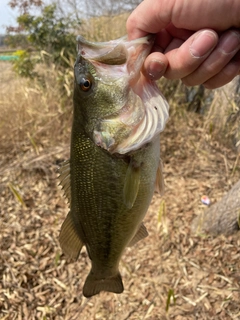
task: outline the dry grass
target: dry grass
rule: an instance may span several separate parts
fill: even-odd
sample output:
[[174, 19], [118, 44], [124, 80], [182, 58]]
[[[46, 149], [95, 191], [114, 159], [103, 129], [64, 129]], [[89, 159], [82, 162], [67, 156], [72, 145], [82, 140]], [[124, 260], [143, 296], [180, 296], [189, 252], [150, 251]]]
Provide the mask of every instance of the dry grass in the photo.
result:
[[230, 140], [236, 151], [240, 154], [240, 89], [239, 91], [240, 77], [233, 79], [233, 81], [222, 88], [217, 89], [214, 96], [213, 100], [211, 103], [209, 112], [206, 120], [205, 121], [205, 128], [212, 132], [213, 134], [217, 135], [225, 142], [229, 143]]
[[95, 17], [83, 22], [80, 28], [79, 33], [85, 37], [89, 40], [96, 41], [108, 41], [114, 39], [116, 39], [125, 35], [126, 33], [126, 21], [129, 15], [128, 13], [123, 13], [123, 14], [112, 16]]
[[193, 114], [187, 114], [184, 108], [177, 106], [182, 97], [179, 89], [168, 96], [172, 108], [171, 117], [166, 129], [162, 135], [162, 157], [164, 165], [166, 189], [163, 199], [155, 195], [145, 220], [150, 236], [131, 248], [127, 249], [123, 257], [120, 267], [125, 287], [124, 293], [120, 295], [103, 293], [88, 300], [82, 296], [83, 283], [91, 265], [84, 250], [77, 262], [68, 261], [61, 251], [58, 241], [58, 237], [61, 224], [68, 211], [67, 204], [58, 186], [56, 170], [58, 163], [69, 156], [70, 110], [71, 100], [62, 104], [56, 81], [54, 70], [48, 70], [46, 78], [48, 82], [46, 89], [17, 78], [11, 73], [7, 64], [1, 64], [0, 103], [0, 228], [0, 319], [57, 319], [84, 319], [131, 320], [146, 319], [155, 320], [173, 319], [177, 320], [186, 319], [240, 319], [240, 253], [239, 249], [240, 241], [238, 234], [226, 238], [222, 236], [214, 239], [208, 236], [191, 234], [191, 221], [205, 209], [200, 200], [202, 194], [207, 194], [213, 203], [222, 197], [240, 177], [239, 160], [231, 148], [223, 145], [206, 131], [203, 117]]
[[[11, 155], [15, 150], [15, 153], [24, 152], [31, 147], [37, 155], [44, 147], [55, 144], [67, 136], [69, 136], [69, 126], [70, 122], [66, 121], [66, 118], [70, 118], [72, 101], [71, 97], [67, 100], [59, 89], [58, 77], [61, 76], [56, 71], [54, 66], [50, 66], [41, 72], [42, 78], [42, 82], [35, 80], [27, 80], [23, 78], [20, 79], [11, 72], [11, 63], [0, 62], [1, 77], [0, 88], [0, 107], [1, 111], [0, 126], [1, 137], [0, 144], [0, 152], [5, 154], [11, 151]], [[68, 85], [72, 87], [72, 82]]]

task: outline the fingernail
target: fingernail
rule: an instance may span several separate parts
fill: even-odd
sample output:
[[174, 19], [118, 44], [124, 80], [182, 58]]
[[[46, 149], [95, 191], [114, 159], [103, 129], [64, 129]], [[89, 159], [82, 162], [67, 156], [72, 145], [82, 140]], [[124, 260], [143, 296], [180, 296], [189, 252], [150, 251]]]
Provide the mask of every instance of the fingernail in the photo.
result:
[[240, 35], [237, 33], [233, 31], [232, 32], [226, 35], [225, 35], [220, 39], [219, 46], [221, 46], [221, 50], [226, 54], [229, 54], [234, 52], [235, 51], [239, 50], [240, 46]]
[[201, 31], [197, 34], [196, 35], [190, 47], [190, 53], [191, 53], [193, 57], [200, 58], [202, 57], [213, 50], [217, 43], [217, 37], [215, 33], [209, 30], [203, 30], [205, 31]]
[[147, 71], [148, 75], [154, 80], [154, 79], [158, 79], [163, 75], [166, 68], [165, 64], [164, 64], [160, 61], [156, 60], [152, 60], [149, 65]]

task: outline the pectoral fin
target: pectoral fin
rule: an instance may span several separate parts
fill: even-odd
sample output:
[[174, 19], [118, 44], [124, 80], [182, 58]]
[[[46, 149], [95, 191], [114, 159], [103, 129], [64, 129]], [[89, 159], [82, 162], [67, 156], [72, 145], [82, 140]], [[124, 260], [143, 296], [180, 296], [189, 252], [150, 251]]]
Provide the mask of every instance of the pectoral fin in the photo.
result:
[[130, 209], [133, 207], [135, 201], [139, 190], [140, 176], [140, 167], [138, 166], [134, 166], [132, 160], [129, 164], [126, 174], [124, 187], [123, 192], [124, 202], [127, 208]]
[[65, 254], [71, 258], [77, 259], [79, 255], [83, 245], [83, 243], [80, 238], [76, 231], [72, 221], [71, 212], [69, 212], [65, 220], [62, 225], [59, 238], [60, 245], [64, 253]]
[[161, 160], [160, 158], [159, 165], [157, 171], [155, 185], [155, 191], [156, 191], [162, 195], [164, 194], [164, 186], [163, 169], [163, 165]]
[[138, 230], [128, 245], [129, 247], [134, 245], [139, 241], [143, 239], [148, 236], [148, 232], [146, 228], [143, 223], [142, 223], [139, 228]]

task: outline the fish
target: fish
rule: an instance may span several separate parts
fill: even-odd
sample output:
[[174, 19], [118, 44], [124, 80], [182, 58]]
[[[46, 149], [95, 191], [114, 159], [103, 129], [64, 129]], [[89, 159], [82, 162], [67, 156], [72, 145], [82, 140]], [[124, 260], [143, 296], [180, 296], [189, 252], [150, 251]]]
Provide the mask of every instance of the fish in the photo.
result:
[[168, 116], [169, 105], [159, 90], [156, 83], [145, 78], [141, 71], [146, 56], [150, 53], [154, 40], [153, 34], [141, 38], [129, 41], [126, 36], [118, 39], [106, 42], [91, 42], [79, 35], [77, 39], [77, 58], [74, 68], [73, 114], [70, 149], [70, 159], [63, 163], [59, 170], [60, 183], [69, 202], [70, 210], [61, 227], [59, 240], [63, 253], [73, 259], [77, 260], [84, 245], [91, 261], [91, 269], [83, 286], [83, 295], [89, 298], [103, 291], [118, 293], [122, 293], [124, 289], [121, 275], [119, 271], [119, 263], [126, 247], [131, 246], [148, 235], [147, 230], [143, 223], [143, 219], [148, 209], [155, 190], [163, 191], [163, 175], [160, 154], [160, 132], [164, 129]]

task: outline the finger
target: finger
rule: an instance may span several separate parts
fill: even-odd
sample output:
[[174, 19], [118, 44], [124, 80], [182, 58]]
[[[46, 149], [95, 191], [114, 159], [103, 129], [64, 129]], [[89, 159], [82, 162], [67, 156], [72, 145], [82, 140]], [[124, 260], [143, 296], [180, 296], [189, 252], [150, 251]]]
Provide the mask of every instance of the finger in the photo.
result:
[[222, 86], [228, 83], [234, 79], [235, 77], [239, 75], [240, 69], [240, 52], [238, 52], [232, 60], [216, 75], [208, 80], [204, 83], [203, 84], [206, 88], [210, 89], [214, 89]]
[[156, 34], [155, 43], [157, 45], [161, 47], [162, 48], [167, 48], [169, 45], [173, 40], [174, 39], [179, 39], [183, 40], [182, 42], [186, 41], [187, 39], [191, 37], [194, 32], [189, 30], [176, 28], [171, 22], [167, 27], [166, 29], [162, 29], [161, 31]]
[[167, 54], [167, 53], [172, 51], [176, 49], [178, 49], [183, 45], [184, 41], [178, 38], [173, 38], [166, 48], [165, 47], [164, 53]]
[[171, 21], [177, 28], [182, 28], [196, 31], [204, 28], [208, 28], [220, 31], [228, 29], [233, 26], [240, 27], [240, 23], [239, 16], [240, 8], [238, 0], [234, 1], [233, 0], [229, 6], [229, 1], [224, 0], [212, 1], [207, 0], [195, 1], [189, 5], [189, 1], [161, 0], [162, 1], [150, 0], [146, 0], [141, 2], [128, 18], [126, 26], [130, 40], [146, 35], [148, 33], [157, 33], [164, 28], [166, 28]]
[[[142, 1], [137, 7], [131, 14], [128, 19], [126, 25], [128, 35], [130, 40], [142, 37], [149, 33], [158, 33], [162, 29], [166, 27], [170, 23], [171, 17], [171, 10], [169, 10], [171, 7], [170, 2], [167, 7], [167, 10], [163, 11], [163, 1], [149, 0], [147, 1]], [[173, 2], [173, 0], [168, 1]]]
[[200, 84], [205, 82], [221, 72], [233, 57], [240, 48], [240, 32], [236, 30], [229, 30], [220, 36], [219, 42], [215, 49], [199, 67], [196, 71], [182, 78], [183, 83], [187, 85], [191, 85], [191, 86]]
[[212, 30], [208, 29], [204, 29], [199, 31], [195, 33], [186, 41], [179, 47], [177, 47], [180, 43], [176, 41], [172, 42], [168, 47], [166, 51], [166, 57], [169, 63], [166, 72], [164, 76], [169, 79], [178, 79], [183, 78], [194, 72], [203, 62], [210, 54], [213, 50], [217, 44], [218, 40], [218, 36], [216, 32]]
[[154, 52], [149, 55], [145, 60], [142, 72], [148, 78], [152, 80], [157, 80], [164, 75], [168, 65], [168, 61], [165, 55], [160, 52], [161, 50], [161, 48], [159, 48], [159, 52]]

